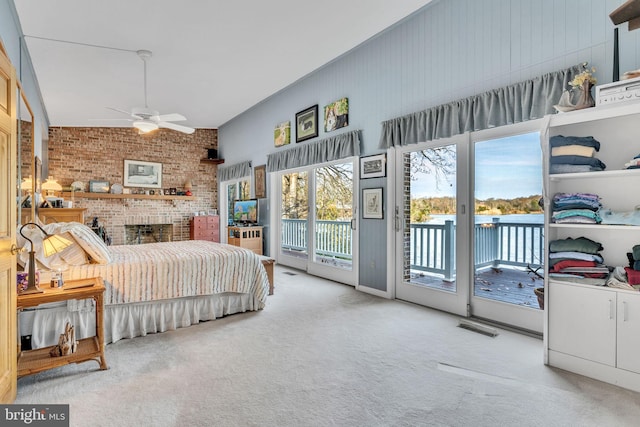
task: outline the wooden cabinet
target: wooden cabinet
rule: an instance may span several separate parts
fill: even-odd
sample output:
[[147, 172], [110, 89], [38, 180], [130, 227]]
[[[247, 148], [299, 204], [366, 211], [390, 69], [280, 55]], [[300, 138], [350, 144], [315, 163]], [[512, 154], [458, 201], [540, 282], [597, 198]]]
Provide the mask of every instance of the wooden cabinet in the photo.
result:
[[216, 242], [220, 242], [220, 220], [218, 215], [208, 215], [206, 216], [196, 216], [191, 219], [190, 224], [190, 240], [204, 240]]
[[[633, 215], [629, 216], [630, 222], [620, 225], [605, 220], [599, 224], [569, 223], [555, 223], [552, 219], [551, 201], [556, 193], [587, 193], [599, 195], [601, 205], [600, 216], [604, 218], [609, 209], [612, 213], [629, 214], [635, 212], [640, 203], [640, 194], [632, 190], [640, 186], [640, 169], [626, 169], [625, 164], [635, 157], [640, 149], [637, 142], [637, 135], [640, 128], [640, 102], [623, 105], [597, 107], [550, 116], [542, 135], [545, 158], [545, 236], [547, 247], [553, 240], [584, 237], [600, 243], [604, 249], [599, 252], [608, 267], [624, 267], [630, 265], [627, 255], [635, 245], [640, 244], [640, 227], [633, 223]], [[550, 365], [640, 392], [640, 292], [597, 286], [563, 277], [550, 275], [547, 261], [545, 276], [545, 361]], [[549, 139], [556, 135], [585, 137], [592, 136], [600, 142], [600, 149], [594, 156], [607, 166], [603, 171], [549, 174], [548, 170], [551, 161]]]
[[107, 369], [107, 365], [104, 350], [104, 334], [103, 317], [104, 305], [103, 294], [105, 289], [103, 281], [100, 277], [66, 282], [63, 288], [49, 288], [43, 285], [41, 293], [17, 295], [17, 306], [18, 310], [47, 303], [71, 300], [93, 298], [96, 303], [95, 311], [96, 319], [96, 333], [94, 337], [80, 339], [76, 352], [66, 356], [52, 357], [49, 353], [52, 347], [23, 351], [19, 352], [17, 365], [19, 377], [36, 373], [64, 365], [92, 360], [96, 360], [99, 364], [101, 370]]
[[250, 249], [259, 255], [263, 254], [262, 248], [263, 244], [263, 226], [247, 226], [239, 227], [231, 226], [229, 229], [228, 244]]
[[[84, 223], [84, 213], [87, 208], [38, 208], [37, 211], [38, 216], [41, 222], [45, 224], [61, 222], [75, 222]], [[22, 214], [21, 223], [23, 224], [31, 222], [31, 209], [22, 209]]]

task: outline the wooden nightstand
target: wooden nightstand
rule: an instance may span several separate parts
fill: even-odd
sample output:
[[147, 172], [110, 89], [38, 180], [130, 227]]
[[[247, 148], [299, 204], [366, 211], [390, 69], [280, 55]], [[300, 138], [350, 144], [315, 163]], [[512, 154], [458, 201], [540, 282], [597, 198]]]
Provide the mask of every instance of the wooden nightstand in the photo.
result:
[[42, 286], [43, 293], [23, 295], [17, 295], [17, 306], [18, 310], [39, 305], [45, 303], [64, 301], [74, 299], [94, 298], [96, 305], [95, 311], [96, 317], [96, 336], [79, 340], [79, 344], [75, 353], [66, 356], [52, 357], [49, 353], [52, 347], [23, 351], [19, 351], [18, 362], [18, 378], [68, 364], [96, 360], [100, 365], [101, 370], [108, 369], [104, 352], [103, 320], [104, 304], [103, 295], [105, 288], [102, 278], [97, 278], [67, 281], [63, 288], [51, 288]]

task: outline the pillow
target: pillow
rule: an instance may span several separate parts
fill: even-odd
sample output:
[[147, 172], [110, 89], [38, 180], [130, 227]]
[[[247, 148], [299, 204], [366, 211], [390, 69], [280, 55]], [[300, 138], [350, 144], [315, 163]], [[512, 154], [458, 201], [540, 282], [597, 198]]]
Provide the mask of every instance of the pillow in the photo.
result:
[[107, 246], [101, 238], [87, 226], [83, 224], [75, 222], [67, 223], [66, 230], [73, 236], [78, 244], [89, 256], [93, 263], [102, 264], [108, 264], [112, 260]]

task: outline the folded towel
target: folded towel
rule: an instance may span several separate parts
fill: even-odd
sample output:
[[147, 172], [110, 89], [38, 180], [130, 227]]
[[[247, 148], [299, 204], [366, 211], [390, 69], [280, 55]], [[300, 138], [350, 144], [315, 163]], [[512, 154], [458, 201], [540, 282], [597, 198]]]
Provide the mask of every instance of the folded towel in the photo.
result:
[[551, 151], [551, 156], [570, 155], [576, 155], [590, 157], [594, 157], [596, 150], [592, 147], [588, 147], [580, 145], [566, 145], [568, 146], [553, 147]]
[[625, 267], [625, 271], [627, 274], [628, 283], [631, 285], [640, 285], [640, 271], [637, 271], [628, 267]]
[[555, 240], [550, 242], [549, 247], [550, 252], [554, 252], [575, 251], [583, 253], [592, 254], [597, 255], [599, 251], [603, 250], [601, 243], [594, 241], [585, 237], [574, 238], [576, 239], [571, 238]]
[[640, 245], [636, 245], [632, 247], [633, 259], [636, 261], [640, 260]]

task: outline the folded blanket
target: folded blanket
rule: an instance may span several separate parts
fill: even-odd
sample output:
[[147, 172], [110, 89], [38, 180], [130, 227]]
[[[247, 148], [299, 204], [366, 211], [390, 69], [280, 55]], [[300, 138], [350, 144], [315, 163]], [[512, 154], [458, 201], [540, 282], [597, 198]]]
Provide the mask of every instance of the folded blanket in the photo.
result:
[[576, 267], [594, 267], [599, 264], [594, 261], [570, 260], [562, 260], [552, 266], [549, 270], [553, 272], [559, 272], [565, 268]]
[[580, 252], [574, 251], [564, 251], [560, 252], [554, 252], [549, 254], [549, 260], [562, 259], [571, 259], [578, 260], [595, 261], [599, 263], [603, 263], [604, 262], [603, 258], [599, 255], [593, 254], [588, 254]]
[[632, 249], [633, 259], [636, 261], [640, 260], [640, 245], [634, 245]]
[[551, 147], [555, 147], [571, 145], [579, 145], [596, 148], [594, 149], [599, 152], [600, 147], [600, 143], [591, 136], [582, 137], [574, 136], [566, 136], [558, 135], [551, 137], [549, 142]]
[[593, 157], [596, 152], [595, 148], [579, 145], [565, 145], [567, 146], [554, 147], [551, 151], [551, 156], [572, 155], [576, 155], [580, 156]]
[[549, 174], [575, 173], [588, 172], [595, 172], [605, 170], [601, 167], [585, 165], [561, 164], [550, 164]]
[[560, 239], [549, 242], [549, 250], [552, 252], [561, 252], [574, 251], [584, 253], [597, 255], [599, 251], [603, 250], [602, 244], [585, 237]]
[[603, 170], [606, 169], [606, 165], [600, 160], [594, 157], [579, 156], [573, 155], [563, 155], [561, 156], [553, 156], [549, 159], [551, 164], [562, 164], [583, 165], [587, 165], [602, 168]]
[[567, 209], [565, 210], [560, 210], [553, 213], [552, 217], [555, 222], [559, 222], [556, 220], [560, 220], [569, 217], [575, 219], [575, 217], [584, 217], [591, 220], [596, 223], [600, 223], [601, 219], [598, 213], [592, 210], [588, 209]]

